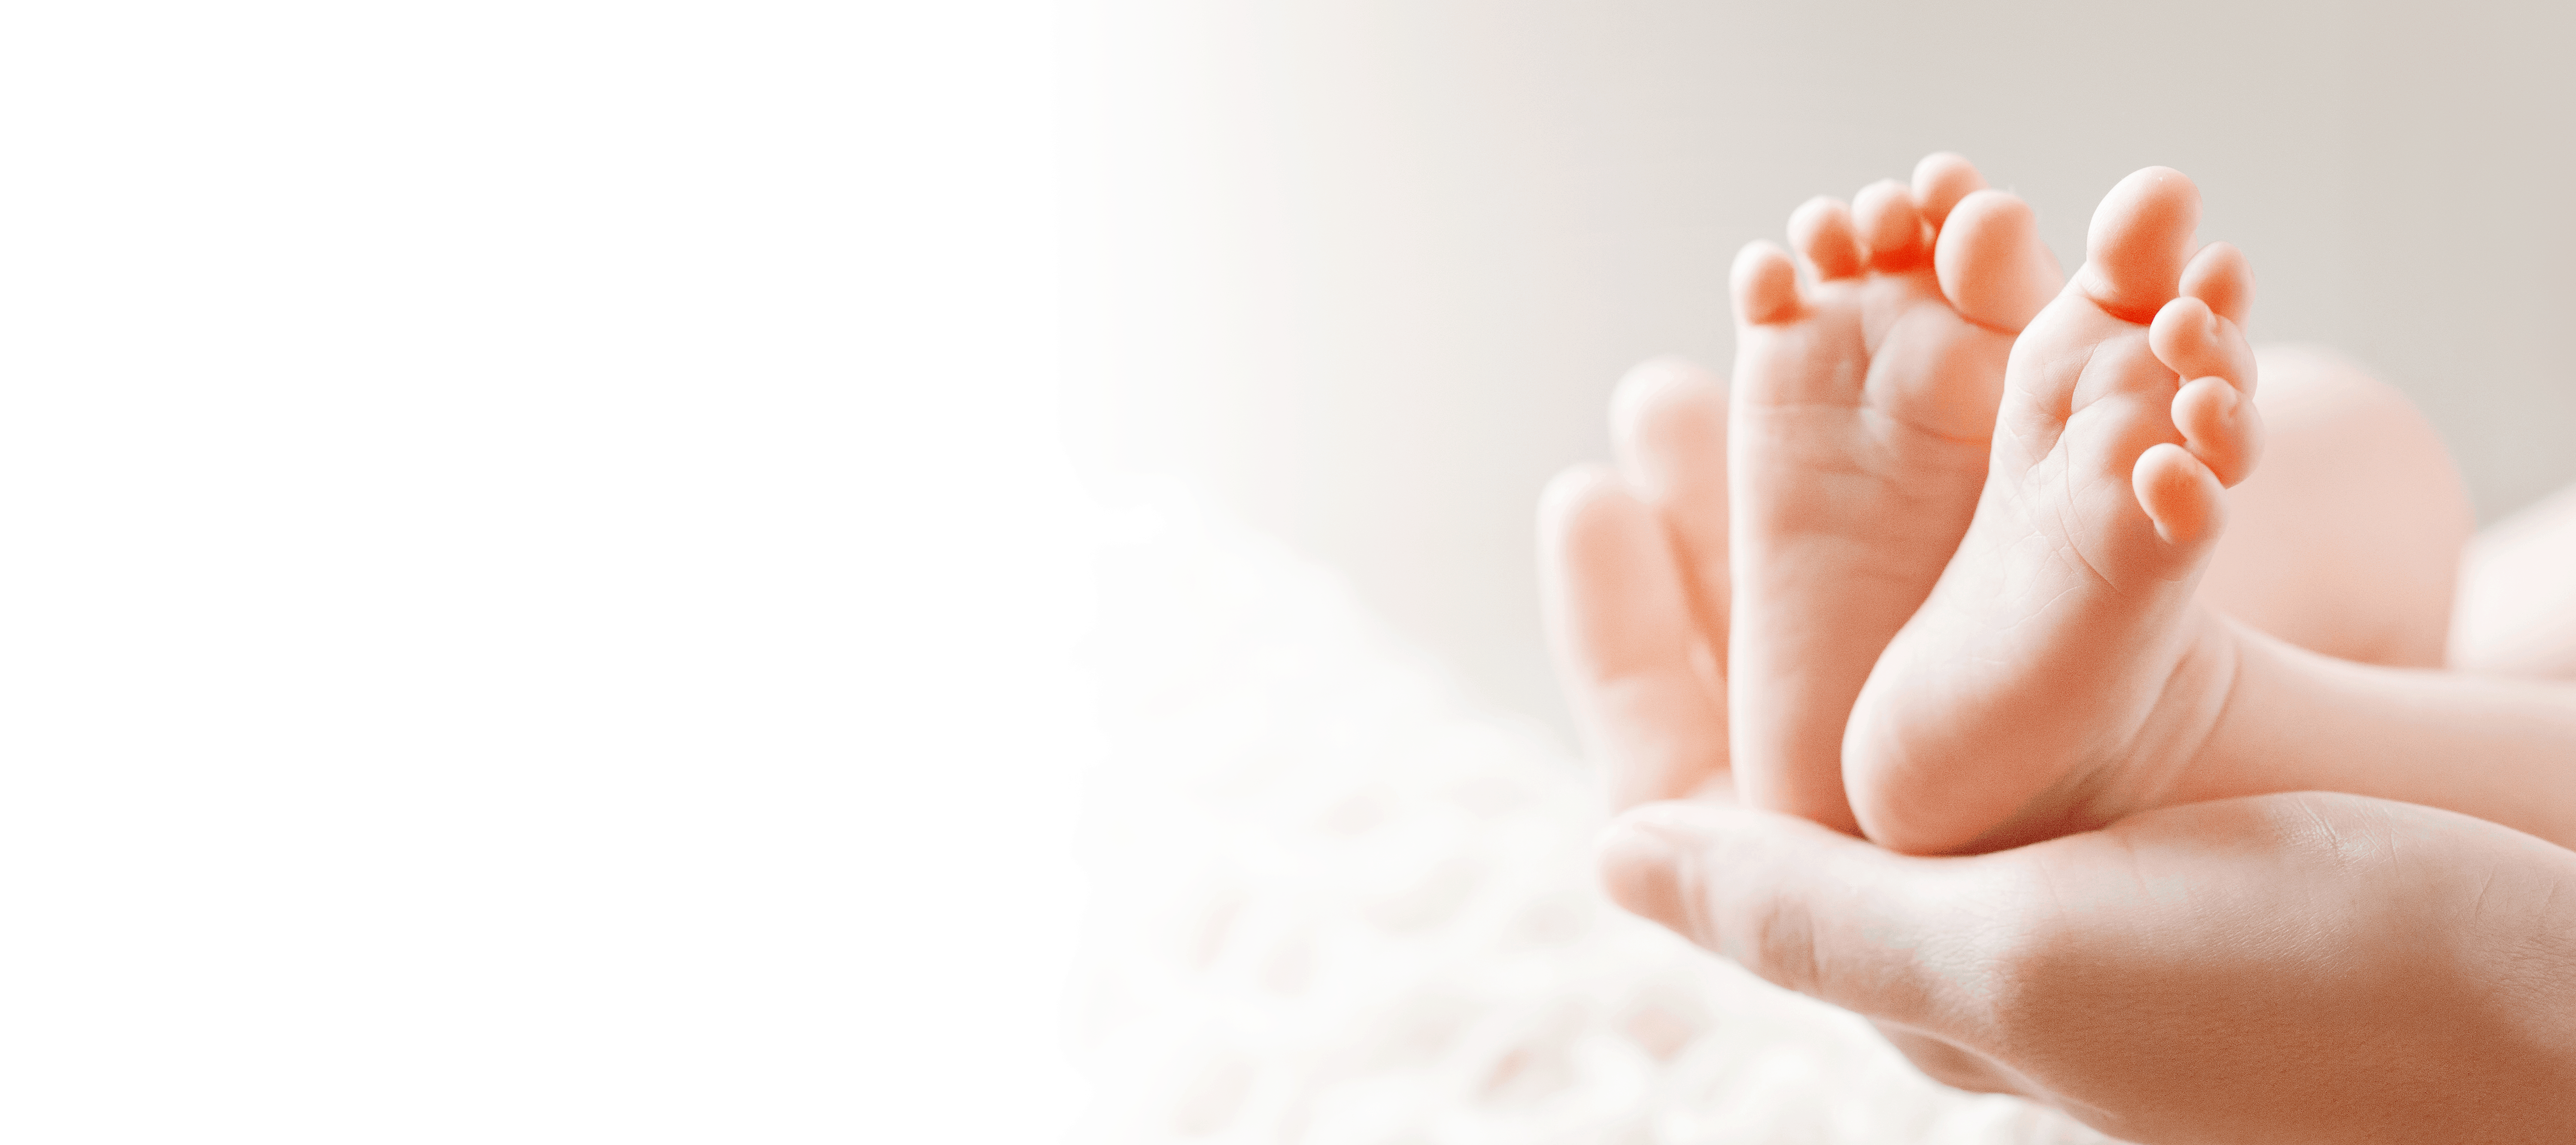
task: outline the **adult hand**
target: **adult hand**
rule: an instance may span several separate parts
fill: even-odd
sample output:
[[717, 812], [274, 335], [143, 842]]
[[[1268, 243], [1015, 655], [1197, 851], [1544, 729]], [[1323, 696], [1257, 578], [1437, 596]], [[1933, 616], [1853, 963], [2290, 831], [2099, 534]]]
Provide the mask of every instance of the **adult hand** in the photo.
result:
[[1965, 1089], [2019, 1093], [2062, 1109], [2104, 1132], [2135, 1142], [2576, 1141], [2576, 853], [2457, 813], [2358, 796], [2295, 792], [2148, 811], [2100, 830], [1979, 857], [1927, 859], [1902, 856], [1794, 817], [1703, 801], [1650, 804], [1621, 819], [1604, 844], [1605, 879], [1619, 902], [1780, 985], [1874, 1018], [1927, 1074]]
[[1619, 761], [1603, 773], [1612, 807], [1708, 792], [1730, 793], [1725, 662], [1729, 584], [1727, 559], [1726, 396], [1722, 381], [1684, 361], [1661, 359], [1639, 365], [1622, 380], [1611, 408], [1616, 466], [1576, 466], [1551, 483], [1540, 506], [1542, 600], [1561, 675], [1594, 757]]
[[1726, 767], [1723, 393], [1715, 378], [1676, 362], [1634, 370], [1613, 406], [1619, 469], [1581, 468], [1559, 479], [1542, 505], [1543, 581], [1560, 666], [1616, 807], [1677, 798], [1631, 813], [1605, 844], [1605, 877], [1619, 901], [1779, 984], [1868, 1015], [1927, 1074], [1964, 1089], [2025, 1094], [2129, 1140], [2164, 1141], [2535, 1140], [2576, 1139], [2576, 854], [2478, 820], [2404, 804], [2339, 795], [2281, 794], [2174, 808], [2014, 851], [1954, 860], [1901, 857], [1802, 820], [1733, 806]]

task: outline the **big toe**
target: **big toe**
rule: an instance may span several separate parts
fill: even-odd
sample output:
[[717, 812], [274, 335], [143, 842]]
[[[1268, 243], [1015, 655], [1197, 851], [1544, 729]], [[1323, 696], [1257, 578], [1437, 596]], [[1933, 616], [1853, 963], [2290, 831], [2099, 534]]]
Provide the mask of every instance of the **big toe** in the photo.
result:
[[2063, 285], [2058, 265], [2040, 238], [2033, 210], [2018, 197], [1998, 190], [1978, 190], [1965, 197], [1952, 208], [1939, 235], [1935, 252], [1936, 271], [1943, 293], [1960, 314], [1983, 325], [2009, 333], [2019, 333]]
[[2095, 210], [2088, 234], [2087, 263], [2078, 275], [2078, 285], [2086, 296], [2112, 316], [2142, 324], [2150, 322], [2163, 304], [2176, 296], [2199, 214], [2199, 192], [2188, 177], [2167, 167], [2148, 167], [2132, 174], [2116, 185]]

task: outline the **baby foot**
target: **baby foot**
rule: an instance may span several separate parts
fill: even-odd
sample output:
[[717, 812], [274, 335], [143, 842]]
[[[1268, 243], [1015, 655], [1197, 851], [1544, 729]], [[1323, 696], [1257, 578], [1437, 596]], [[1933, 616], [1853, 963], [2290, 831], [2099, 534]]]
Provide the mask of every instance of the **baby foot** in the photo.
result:
[[1985, 473], [2006, 360], [2015, 336], [2057, 290], [2060, 279], [2025, 203], [1984, 185], [1965, 159], [1940, 153], [1919, 164], [1911, 187], [1887, 180], [1862, 190], [1852, 205], [1818, 198], [1790, 218], [1791, 241], [1815, 282], [1802, 292], [1788, 254], [1765, 242], [1741, 252], [1732, 273], [1739, 346], [1730, 415], [1732, 630], [1729, 652], [1731, 751], [1739, 794], [1756, 806], [1789, 811], [1851, 833], [1859, 830], [1845, 795], [1841, 756], [1845, 721], [1880, 651], [1924, 600], [1967, 529]]
[[1846, 774], [1856, 816], [1870, 838], [1895, 849], [1928, 854], [1993, 849], [2093, 827], [2158, 803], [2210, 735], [2233, 681], [2234, 632], [2191, 600], [2223, 523], [2224, 491], [2251, 471], [2259, 445], [2252, 353], [2242, 331], [2252, 288], [2243, 257], [2223, 243], [2190, 252], [2200, 199], [2192, 182], [2171, 169], [2147, 168], [2120, 182], [2093, 215], [2085, 267], [2027, 328], [2011, 351], [1988, 474], [1965, 539], [1928, 599], [1880, 658], [1852, 714], [1845, 746]]

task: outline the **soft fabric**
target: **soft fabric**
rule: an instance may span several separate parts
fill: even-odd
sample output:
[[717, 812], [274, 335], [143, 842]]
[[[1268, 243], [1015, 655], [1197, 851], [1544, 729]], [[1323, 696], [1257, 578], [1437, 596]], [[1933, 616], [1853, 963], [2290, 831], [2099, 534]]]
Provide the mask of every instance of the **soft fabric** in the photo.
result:
[[1590, 780], [1544, 727], [1478, 706], [1438, 666], [1385, 634], [1330, 572], [1204, 512], [1180, 508], [1143, 515], [1107, 559], [1095, 659], [1108, 754], [1083, 809], [1093, 906], [1071, 1020], [1073, 1053], [1096, 1087], [1083, 1141], [1457, 1145], [2105, 1141], [2071, 1120], [2011, 1098], [1957, 1094], [1921, 1076], [1859, 1018], [1780, 990], [1608, 905], [1592, 881], [1591, 844], [1604, 819]]

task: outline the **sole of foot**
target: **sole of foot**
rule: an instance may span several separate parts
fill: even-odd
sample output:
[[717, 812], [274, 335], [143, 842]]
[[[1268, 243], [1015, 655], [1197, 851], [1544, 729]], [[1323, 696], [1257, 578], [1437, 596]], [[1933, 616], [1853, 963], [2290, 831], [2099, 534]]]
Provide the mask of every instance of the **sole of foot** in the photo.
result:
[[1857, 820], [1869, 838], [1898, 850], [1930, 854], [1991, 850], [2093, 827], [2155, 804], [2201, 749], [2222, 710], [2235, 666], [2232, 630], [2191, 599], [2224, 523], [2225, 490], [2251, 472], [2261, 449], [2253, 354], [2243, 332], [2252, 286], [2243, 256], [2225, 243], [2192, 250], [2199, 190], [2179, 172], [2152, 167], [2127, 177], [2105, 197], [2090, 223], [2086, 264], [2029, 324], [2011, 350], [1986, 475], [1965, 537], [1925, 603], [1885, 650], [1855, 706], [1843, 746], [1847, 786]]
[[1985, 474], [2007, 358], [2015, 336], [2057, 292], [2063, 276], [2040, 241], [2031, 209], [2009, 194], [1988, 189], [1974, 168], [1956, 155], [1937, 154], [1919, 164], [1910, 185], [1888, 180], [1864, 188], [1851, 203], [1819, 198], [1800, 207], [1789, 220], [1790, 250], [1755, 242], [1738, 255], [1731, 274], [1738, 345], [1727, 436], [1732, 597], [1728, 677], [1732, 757], [1738, 794], [1752, 805], [1798, 814], [1850, 833], [1860, 830], [1846, 797], [1841, 753], [1846, 720], [1878, 655], [1932, 589], [1969, 524]]

